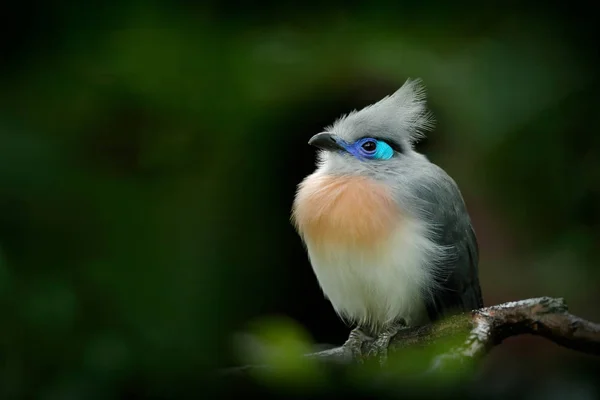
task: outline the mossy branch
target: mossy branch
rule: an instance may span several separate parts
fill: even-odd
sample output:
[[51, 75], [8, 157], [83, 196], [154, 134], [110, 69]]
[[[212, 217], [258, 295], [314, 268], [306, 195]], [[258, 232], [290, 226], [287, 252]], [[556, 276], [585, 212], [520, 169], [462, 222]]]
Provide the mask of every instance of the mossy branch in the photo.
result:
[[[434, 358], [431, 370], [442, 369], [451, 363], [476, 360], [486, 355], [491, 348], [499, 344], [506, 338], [524, 334], [531, 334], [543, 337], [565, 347], [589, 354], [600, 355], [600, 325], [570, 314], [564, 300], [560, 298], [540, 297], [502, 304], [483, 308], [451, 317], [433, 324], [401, 330], [391, 339], [389, 351], [393, 352], [403, 349], [417, 347], [425, 347], [450, 338], [460, 338], [460, 345]], [[357, 361], [350, 350], [342, 346], [306, 355], [307, 357], [327, 362], [347, 364]], [[362, 355], [369, 355], [371, 342], [363, 343]], [[249, 366], [229, 370], [229, 372], [240, 372], [257, 366]]]

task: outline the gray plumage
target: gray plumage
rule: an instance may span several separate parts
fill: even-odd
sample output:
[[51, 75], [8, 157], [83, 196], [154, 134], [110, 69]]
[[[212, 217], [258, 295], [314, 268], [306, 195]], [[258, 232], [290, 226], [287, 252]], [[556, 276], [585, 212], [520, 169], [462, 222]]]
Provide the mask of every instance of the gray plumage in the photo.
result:
[[439, 245], [449, 249], [438, 268], [440, 274], [435, 276], [436, 282], [426, 295], [426, 302], [428, 315], [431, 320], [436, 320], [442, 317], [458, 312], [471, 310], [483, 307], [483, 302], [478, 275], [479, 252], [477, 240], [461, 194], [454, 180], [435, 164], [432, 163], [427, 167], [438, 171], [434, 174], [429, 174], [421, 180], [421, 185], [416, 188], [416, 196], [419, 200], [419, 210], [423, 217], [435, 221], [441, 228], [433, 231], [432, 239]]

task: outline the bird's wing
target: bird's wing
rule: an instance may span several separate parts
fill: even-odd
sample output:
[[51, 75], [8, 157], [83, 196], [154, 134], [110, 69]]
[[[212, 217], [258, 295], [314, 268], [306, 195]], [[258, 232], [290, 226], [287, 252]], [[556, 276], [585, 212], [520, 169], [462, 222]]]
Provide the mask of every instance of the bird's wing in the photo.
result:
[[446, 316], [483, 307], [483, 302], [478, 274], [479, 250], [476, 236], [473, 228], [462, 196], [456, 184], [443, 170], [435, 166], [438, 171], [433, 178], [423, 180], [420, 185], [419, 196], [423, 202], [422, 209], [426, 214], [425, 218], [434, 223], [437, 229], [433, 238], [435, 243], [448, 249], [449, 254], [440, 261], [436, 269], [440, 273], [436, 275], [437, 285], [429, 290], [425, 296], [427, 310], [430, 320], [434, 321]]

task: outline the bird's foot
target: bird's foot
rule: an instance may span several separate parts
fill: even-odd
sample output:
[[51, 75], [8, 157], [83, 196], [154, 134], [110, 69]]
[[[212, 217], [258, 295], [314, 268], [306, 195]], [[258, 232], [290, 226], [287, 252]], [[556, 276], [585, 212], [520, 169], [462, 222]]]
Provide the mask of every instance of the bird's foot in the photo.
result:
[[382, 332], [378, 335], [374, 342], [371, 344], [368, 355], [373, 357], [377, 356], [379, 358], [379, 362], [380, 366], [384, 366], [386, 364], [388, 357], [388, 353], [390, 341], [398, 332], [398, 331], [405, 326], [402, 324], [396, 324], [387, 328]]
[[352, 352], [353, 358], [357, 360], [361, 363], [363, 362], [362, 347], [363, 343], [368, 341], [372, 341], [373, 339], [362, 331], [360, 327], [355, 327], [351, 332], [347, 341], [341, 346], [348, 349]]

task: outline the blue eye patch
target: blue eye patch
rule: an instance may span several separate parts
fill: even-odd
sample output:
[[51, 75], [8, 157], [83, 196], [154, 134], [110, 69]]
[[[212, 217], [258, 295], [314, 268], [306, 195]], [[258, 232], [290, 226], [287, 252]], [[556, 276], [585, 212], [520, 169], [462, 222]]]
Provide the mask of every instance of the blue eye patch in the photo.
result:
[[373, 138], [362, 138], [348, 146], [348, 151], [355, 156], [359, 158], [363, 158], [375, 160], [389, 160], [394, 154], [394, 150], [389, 144], [382, 140], [378, 140]]

